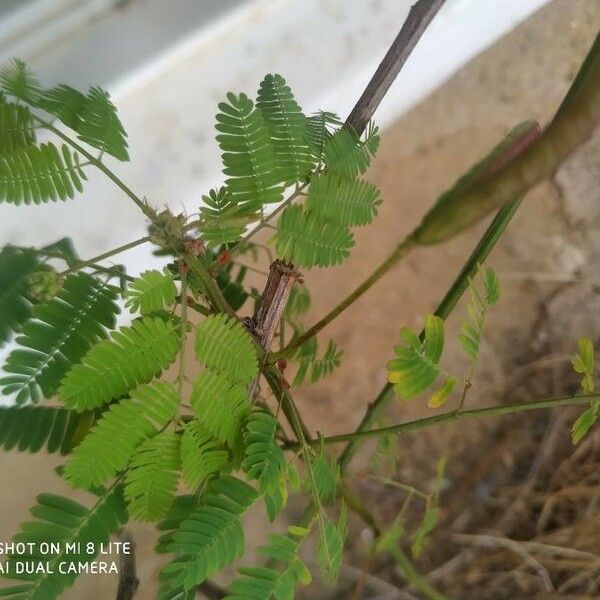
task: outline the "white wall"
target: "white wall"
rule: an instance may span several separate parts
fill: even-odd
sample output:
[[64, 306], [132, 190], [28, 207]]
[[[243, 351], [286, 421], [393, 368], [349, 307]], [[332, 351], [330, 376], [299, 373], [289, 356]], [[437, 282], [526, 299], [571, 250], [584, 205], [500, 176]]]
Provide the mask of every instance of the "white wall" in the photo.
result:
[[[120, 9], [110, 8], [115, 0], [36, 0], [37, 10], [21, 16], [20, 25], [28, 36], [0, 35], [0, 50], [4, 56], [18, 50], [47, 84], [59, 79], [79, 86], [97, 82], [111, 89], [131, 141], [131, 164], [110, 164], [138, 194], [146, 196], [154, 206], [168, 205], [175, 210], [196, 211], [201, 194], [219, 182], [219, 152], [214, 139], [213, 121], [216, 104], [228, 90], [253, 92], [266, 72], [279, 72], [287, 78], [306, 112], [320, 107], [346, 115], [406, 17], [410, 0], [143, 0], [128, 0]], [[450, 76], [460, 66], [548, 0], [450, 0], [432, 24], [377, 113], [378, 122], [389, 123]], [[28, 207], [0, 206], [0, 242], [40, 245], [66, 235], [73, 237], [83, 257], [88, 257], [144, 234], [144, 222], [134, 205], [107, 181], [92, 172], [85, 194], [68, 203]], [[144, 246], [120, 257], [135, 273], [152, 258]], [[52, 8], [60, 7], [59, 18], [52, 21]]]

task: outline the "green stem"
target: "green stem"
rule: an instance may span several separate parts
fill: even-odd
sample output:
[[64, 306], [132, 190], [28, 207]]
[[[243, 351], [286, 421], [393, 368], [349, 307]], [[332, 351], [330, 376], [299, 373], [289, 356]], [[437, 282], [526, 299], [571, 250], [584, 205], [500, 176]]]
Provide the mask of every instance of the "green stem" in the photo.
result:
[[372, 476], [368, 478], [372, 481], [380, 483], [386, 486], [392, 487], [396, 488], [405, 492], [410, 496], [417, 496], [423, 500], [430, 502], [430, 495], [427, 494], [418, 489], [413, 486], [397, 481], [384, 477]]
[[[327, 445], [344, 442], [352, 442], [369, 438], [402, 433], [419, 430], [438, 425], [466, 419], [493, 416], [498, 416], [534, 410], [555, 408], [561, 406], [567, 406], [585, 404], [596, 401], [600, 401], [600, 394], [585, 394], [587, 395], [564, 396], [544, 399], [527, 402], [514, 403], [482, 408], [459, 411], [453, 411], [381, 428], [371, 429], [366, 429], [338, 435], [321, 438], [308, 442], [312, 445], [318, 445], [322, 443]], [[285, 449], [295, 449], [297, 444], [290, 444]]]
[[[92, 259], [88, 261], [85, 261], [85, 266], [93, 269], [97, 271], [102, 272], [115, 277], [122, 277], [126, 280], [133, 281], [133, 277], [128, 275], [123, 271], [118, 271], [118, 265], [110, 266], [106, 266], [95, 263]], [[49, 252], [42, 249], [36, 249], [37, 253], [47, 258], [51, 258], [66, 261], [65, 257], [61, 254]], [[72, 269], [58, 274], [61, 276], [65, 276], [71, 273]], [[74, 270], [79, 270], [81, 261], [74, 261], [78, 263]]]
[[138, 239], [96, 256], [84, 261], [79, 261], [76, 266], [74, 266], [60, 273], [61, 276], [65, 276], [73, 273], [87, 267], [96, 267], [98, 262], [106, 259], [131, 249], [150, 240], [146, 235], [146, 237]]
[[215, 280], [206, 268], [198, 258], [191, 254], [186, 254], [182, 257], [184, 261], [203, 284], [205, 293], [215, 308], [219, 311], [237, 319], [237, 316], [223, 295]]
[[[303, 438], [312, 442], [312, 437], [298, 410], [290, 393], [282, 387], [279, 374], [275, 367], [264, 366], [262, 370], [264, 377], [275, 396], [281, 409], [296, 435], [296, 427], [301, 433]], [[297, 435], [295, 436], [300, 440]]]
[[[79, 261], [76, 265], [65, 271], [60, 275], [67, 275], [89, 266], [93, 267], [97, 262], [111, 257], [148, 242], [150, 241], [150, 236], [144, 236], [116, 248], [84, 261]], [[190, 230], [198, 225], [198, 221], [194, 221], [185, 225], [184, 231]]]
[[396, 545], [387, 549], [393, 557], [398, 567], [411, 587], [419, 591], [427, 598], [431, 600], [447, 600], [449, 598], [431, 586], [418, 572], [408, 557], [400, 547]]
[[194, 300], [189, 296], [186, 298], [182, 298], [184, 297], [180, 295], [175, 298], [178, 303], [187, 302], [188, 307], [192, 309], [203, 316], [207, 316], [211, 314], [210, 310]]
[[[467, 288], [470, 279], [475, 273], [479, 264], [485, 261], [504, 232], [522, 202], [518, 200], [511, 203], [500, 209], [474, 249], [437, 308], [434, 314], [445, 320], [451, 313]], [[356, 431], [370, 429], [393, 397], [393, 386], [387, 382], [369, 407]], [[361, 439], [351, 440], [338, 459], [341, 469], [344, 470], [357, 452], [361, 443]], [[424, 335], [421, 331], [421, 340]]]
[[268, 362], [273, 363], [280, 359], [291, 355], [309, 339], [318, 333], [367, 291], [416, 246], [411, 234], [400, 243], [397, 245], [393, 252], [353, 291], [340, 303], [319, 321], [310, 328], [303, 334], [296, 338], [280, 351], [269, 355]]
[[54, 134], [72, 147], [89, 161], [90, 163], [101, 171], [131, 199], [151, 221], [155, 218], [154, 212], [148, 204], [140, 198], [100, 160], [94, 156], [83, 147], [50, 123], [34, 115], [35, 120], [43, 127]]
[[[435, 314], [444, 320], [449, 316], [467, 288], [471, 276], [475, 273], [479, 263], [484, 261], [491, 252], [517, 210], [521, 201], [517, 200], [500, 209], [465, 263], [463, 267], [437, 308]], [[393, 386], [387, 382], [369, 407], [357, 429], [357, 433], [371, 428], [393, 397]], [[358, 437], [350, 439], [338, 459], [342, 474], [363, 443], [363, 438]], [[314, 505], [308, 505], [299, 522], [306, 522], [314, 513]]]
[[187, 325], [188, 321], [187, 312], [187, 278], [186, 274], [181, 274], [181, 295], [184, 301], [180, 303], [181, 313], [181, 336], [179, 358], [178, 381], [178, 393], [181, 400], [185, 376], [185, 355], [187, 332]]
[[379, 537], [381, 531], [374, 517], [369, 510], [364, 504], [361, 499], [347, 484], [343, 479], [341, 479], [338, 486], [341, 495], [350, 510], [351, 510], [361, 518], [365, 524], [369, 526], [373, 532], [375, 537]]

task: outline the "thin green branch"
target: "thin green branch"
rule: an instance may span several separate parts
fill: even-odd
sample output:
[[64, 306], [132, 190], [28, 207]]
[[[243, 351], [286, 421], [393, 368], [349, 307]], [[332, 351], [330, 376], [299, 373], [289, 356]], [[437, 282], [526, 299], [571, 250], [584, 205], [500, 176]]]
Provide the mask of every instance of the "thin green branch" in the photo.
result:
[[138, 239], [108, 251], [84, 261], [78, 261], [76, 265], [60, 273], [61, 276], [65, 276], [78, 271], [84, 268], [90, 267], [97, 268], [99, 262], [106, 259], [114, 256], [138, 246], [150, 240], [147, 236], [146, 237]]
[[280, 351], [270, 354], [268, 358], [269, 363], [273, 363], [282, 358], [290, 356], [309, 339], [318, 333], [373, 286], [380, 279], [415, 247], [415, 244], [411, 234], [400, 243], [396, 247], [392, 253], [353, 291], [333, 309], [304, 333], [296, 338]]
[[175, 298], [177, 303], [187, 302], [188, 308], [190, 308], [196, 312], [204, 316], [207, 316], [211, 314], [211, 310], [202, 305], [189, 296], [185, 298], [181, 295], [179, 295]]
[[[67, 275], [89, 266], [94, 266], [98, 262], [119, 254], [150, 241], [150, 236], [143, 236], [116, 248], [86, 260], [77, 262], [77, 264], [61, 273], [62, 276]], [[188, 231], [198, 225], [198, 221], [192, 221], [184, 226], [183, 230]]]
[[237, 319], [237, 316], [227, 301], [217, 284], [214, 278], [198, 258], [190, 253], [183, 255], [183, 260], [197, 277], [199, 278], [203, 285], [205, 294], [213, 305], [217, 310]]
[[370, 480], [387, 486], [396, 488], [405, 492], [410, 496], [417, 496], [423, 500], [430, 501], [430, 495], [418, 489], [413, 486], [385, 477], [374, 476], [370, 476], [369, 479]]
[[[491, 223], [468, 258], [437, 308], [434, 314], [444, 320], [449, 316], [468, 287], [469, 280], [476, 272], [479, 264], [485, 261], [506, 229], [520, 205], [520, 200], [511, 203], [501, 209]], [[393, 397], [393, 385], [387, 382], [369, 407], [356, 431], [370, 429]], [[360, 447], [361, 439], [351, 440], [338, 459], [341, 469], [345, 469]], [[422, 340], [425, 332], [421, 332]]]
[[[127, 274], [127, 273], [120, 269], [119, 265], [104, 266], [90, 260], [85, 262], [85, 266], [99, 272], [105, 273], [114, 277], [119, 277], [132, 282], [135, 278]], [[65, 256], [59, 253], [54, 253], [46, 251], [43, 249], [35, 249], [36, 253], [46, 258], [66, 261]], [[71, 273], [71, 269], [58, 274], [61, 276], [65, 276]], [[84, 261], [74, 261], [78, 263], [74, 269], [79, 270], [79, 264]]]
[[[587, 404], [591, 402], [600, 401], [600, 394], [585, 394], [587, 395], [564, 396], [526, 402], [507, 404], [496, 406], [459, 411], [458, 410], [376, 429], [368, 429], [322, 438], [308, 442], [314, 446], [322, 443], [327, 445], [389, 435], [419, 430], [446, 423], [454, 422], [465, 419], [504, 415], [534, 410], [546, 409], [583, 404]], [[296, 444], [290, 444], [284, 449], [297, 450]]]
[[286, 419], [297, 436], [296, 428], [298, 428], [302, 435], [306, 440], [312, 441], [312, 437], [308, 428], [304, 422], [291, 395], [287, 390], [283, 388], [279, 373], [275, 367], [269, 366], [263, 366], [262, 371], [263, 375], [274, 395]]
[[393, 557], [398, 567], [411, 587], [423, 594], [423, 596], [431, 600], [449, 600], [449, 598], [431, 586], [428, 581], [421, 576], [415, 568], [411, 561], [398, 544], [385, 548]]
[[272, 219], [279, 214], [300, 195], [301, 195], [304, 189], [308, 186], [309, 182], [306, 182], [294, 190], [287, 199], [281, 202], [277, 208], [266, 217], [261, 220], [258, 224], [245, 235], [236, 247], [232, 249], [230, 253], [232, 257], [237, 255], [242, 249], [245, 243], [247, 242], [265, 227], [267, 227]]
[[78, 143], [72, 139], [50, 123], [34, 114], [34, 119], [43, 127], [54, 134], [72, 147], [83, 156], [94, 166], [101, 171], [131, 199], [149, 219], [153, 220], [155, 217], [154, 211], [145, 201], [140, 198], [100, 160], [94, 156]]
[[183, 297], [184, 301], [180, 303], [181, 327], [181, 336], [179, 356], [178, 375], [177, 379], [178, 387], [178, 393], [181, 400], [182, 398], [183, 389], [185, 377], [185, 356], [187, 333], [188, 318], [187, 313], [188, 306], [187, 299], [187, 275], [183, 272], [181, 275], [181, 296]]
[[341, 496], [344, 500], [349, 509], [359, 516], [368, 527], [372, 530], [375, 537], [379, 537], [381, 531], [379, 526], [376, 521], [375, 517], [365, 505], [362, 500], [350, 487], [343, 479], [341, 479], [338, 486], [339, 491]]

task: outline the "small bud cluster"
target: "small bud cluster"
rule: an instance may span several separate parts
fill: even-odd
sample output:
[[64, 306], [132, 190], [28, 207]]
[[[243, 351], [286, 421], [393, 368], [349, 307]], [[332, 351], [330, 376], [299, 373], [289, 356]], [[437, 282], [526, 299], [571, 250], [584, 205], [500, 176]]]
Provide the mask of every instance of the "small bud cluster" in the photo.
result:
[[47, 302], [51, 300], [61, 291], [64, 281], [60, 274], [53, 269], [37, 271], [30, 274], [28, 280], [29, 286], [28, 295], [31, 300], [37, 302]]

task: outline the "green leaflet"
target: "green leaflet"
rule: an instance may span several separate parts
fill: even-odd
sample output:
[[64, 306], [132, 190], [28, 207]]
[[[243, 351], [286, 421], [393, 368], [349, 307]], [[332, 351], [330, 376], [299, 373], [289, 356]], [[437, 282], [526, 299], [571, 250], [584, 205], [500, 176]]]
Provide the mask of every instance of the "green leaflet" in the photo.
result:
[[575, 372], [581, 375], [581, 388], [583, 393], [592, 393], [595, 388], [594, 373], [595, 375], [595, 368], [594, 347], [592, 342], [589, 338], [583, 337], [578, 340], [578, 350], [572, 359], [571, 363]]
[[63, 145], [60, 152], [52, 143], [44, 143], [39, 146], [32, 145], [24, 147], [6, 156], [0, 156], [0, 202], [5, 201], [18, 205], [23, 203], [27, 205], [33, 203], [38, 204], [44, 202], [74, 198], [76, 192], [83, 192], [82, 181], [87, 179], [79, 161], [79, 155]]
[[77, 90], [67, 85], [61, 84], [42, 93], [36, 101], [38, 107], [55, 116], [67, 126], [77, 132], [82, 120], [82, 115], [86, 101], [86, 96]]
[[312, 464], [312, 471], [315, 484], [315, 490], [319, 497], [320, 502], [323, 504], [329, 504], [336, 496], [340, 476], [339, 467], [336, 462], [329, 459], [325, 454], [321, 453], [315, 459]]
[[310, 382], [314, 383], [323, 377], [330, 375], [341, 363], [343, 351], [339, 350], [333, 340], [329, 340], [327, 347], [321, 358], [317, 358], [318, 348], [318, 343], [315, 336], [306, 342], [301, 348], [297, 358], [299, 365], [293, 381], [294, 386], [302, 385], [310, 372]]
[[427, 405], [431, 408], [438, 408], [443, 405], [450, 396], [455, 387], [457, 380], [455, 377], [449, 376], [443, 384], [430, 398]]
[[131, 392], [131, 397], [111, 405], [91, 431], [74, 451], [66, 465], [64, 475], [68, 482], [75, 487], [88, 488], [99, 485], [125, 468], [136, 449], [144, 440], [155, 435], [173, 419], [179, 405], [179, 397], [173, 385], [163, 382], [157, 381], [151, 384], [142, 385]]
[[221, 133], [216, 137], [223, 152], [223, 171], [228, 177], [226, 182], [236, 205], [244, 205], [250, 210], [259, 210], [263, 205], [280, 201], [283, 191], [279, 169], [270, 138], [269, 130], [261, 110], [255, 109], [252, 101], [244, 94], [237, 95], [231, 93], [227, 95], [228, 102], [219, 103], [216, 128]]
[[573, 444], [577, 444], [585, 437], [588, 432], [596, 423], [600, 409], [600, 403], [595, 402], [576, 419], [571, 428], [572, 438]]
[[205, 206], [201, 206], [200, 211], [201, 222], [198, 228], [208, 248], [217, 248], [222, 245], [226, 246], [239, 241], [244, 232], [247, 223], [257, 218], [257, 214], [253, 211], [247, 211], [238, 207], [233, 196], [227, 187], [222, 187], [217, 190], [210, 190], [208, 194], [201, 196]]
[[245, 455], [241, 466], [249, 479], [257, 481], [259, 491], [263, 494], [274, 494], [280, 485], [282, 475], [286, 469], [286, 463], [284, 455], [276, 440], [277, 422], [275, 418], [265, 411], [257, 410], [250, 415], [247, 421], [244, 435]]
[[324, 578], [330, 585], [334, 585], [338, 578], [341, 568], [343, 560], [343, 550], [347, 533], [347, 510], [345, 505], [343, 504], [337, 523], [328, 517], [325, 517], [324, 527], [320, 532], [320, 536], [317, 556], [320, 569]]
[[333, 173], [323, 173], [312, 176], [306, 205], [308, 210], [316, 214], [324, 220], [336, 222], [344, 226], [359, 226], [371, 223], [377, 214], [377, 208], [381, 202], [380, 193], [376, 186], [368, 182], [350, 177], [337, 175]]
[[291, 261], [301, 267], [311, 268], [317, 266], [326, 267], [340, 264], [349, 256], [350, 250], [354, 245], [354, 240], [348, 228], [337, 223], [322, 220], [317, 214], [307, 212], [299, 205], [289, 205], [283, 212], [278, 222], [275, 238], [277, 252], [279, 256], [285, 260]]
[[222, 476], [210, 483], [200, 507], [187, 516], [170, 536], [171, 540], [166, 550], [177, 553], [176, 558], [161, 570], [160, 578], [163, 582], [158, 599], [175, 598], [177, 593], [196, 588], [202, 582], [242, 555], [244, 551], [244, 537], [239, 518], [255, 503], [259, 496], [253, 488], [240, 480], [230, 476]]
[[70, 452], [88, 432], [94, 421], [94, 412], [77, 413], [58, 408], [53, 408], [41, 406], [12, 407], [2, 406], [0, 410], [0, 447], [7, 451], [14, 449], [35, 453], [45, 447], [46, 451], [50, 453], [59, 452], [64, 455]]
[[41, 267], [34, 250], [28, 249], [21, 249], [7, 244], [0, 252], [0, 347], [8, 340], [12, 332], [18, 332], [22, 324], [31, 316], [31, 303], [28, 298], [29, 276]]
[[40, 87], [37, 80], [27, 68], [24, 62], [18, 59], [14, 59], [4, 64], [0, 70], [0, 86], [4, 92], [27, 102], [34, 102], [40, 93]]
[[415, 558], [419, 558], [427, 543], [431, 534], [437, 525], [439, 520], [439, 514], [438, 501], [444, 478], [446, 466], [446, 462], [445, 458], [441, 458], [437, 464], [435, 485], [432, 492], [428, 497], [424, 513], [422, 519], [412, 537], [411, 552]]
[[415, 332], [408, 328], [404, 328], [399, 332], [404, 344], [395, 347], [396, 358], [388, 362], [388, 382], [393, 383], [396, 391], [402, 399], [409, 399], [426, 390], [437, 378], [440, 373], [438, 365], [444, 347], [444, 325], [442, 319], [433, 315], [427, 315], [425, 322], [425, 336], [422, 343]]
[[133, 322], [130, 327], [124, 327], [114, 332], [109, 340], [104, 340], [94, 345], [83, 358], [81, 363], [74, 366], [66, 375], [59, 390], [59, 396], [67, 408], [80, 411], [98, 407], [113, 399], [124, 395], [135, 386], [149, 381], [172, 363], [179, 349], [179, 334], [173, 322], [164, 320], [158, 317], [144, 317]]
[[293, 600], [295, 587], [299, 584], [308, 585], [311, 581], [310, 572], [298, 556], [301, 545], [309, 530], [297, 527], [291, 527], [287, 536], [277, 535], [269, 535], [268, 544], [259, 548], [258, 552], [272, 562], [275, 561], [283, 566], [278, 569], [266, 567], [245, 567], [240, 569], [240, 576], [231, 584], [229, 593], [224, 600], [272, 600]]
[[379, 145], [379, 137], [377, 127], [370, 123], [363, 139], [359, 138], [353, 130], [345, 125], [324, 141], [324, 162], [329, 170], [338, 174], [353, 177], [365, 172], [376, 153]]
[[[127, 149], [128, 145], [126, 139], [127, 135], [117, 115], [116, 107], [112, 104], [108, 92], [98, 87], [91, 87], [81, 108], [80, 119], [75, 130], [78, 134], [79, 139], [103, 152], [107, 153], [122, 161], [128, 161], [129, 157]], [[79, 98], [77, 94], [75, 101]]]
[[236, 321], [224, 314], [210, 316], [203, 320], [196, 328], [195, 348], [197, 359], [209, 368], [220, 372], [231, 381], [246, 384], [253, 380], [258, 374], [258, 360], [252, 339], [239, 321]]
[[323, 157], [325, 142], [332, 136], [334, 131], [343, 124], [341, 120], [336, 114], [325, 111], [319, 111], [307, 118], [307, 123], [305, 137], [315, 157], [318, 161], [322, 161]]
[[500, 286], [494, 271], [491, 267], [484, 267], [480, 265], [479, 270], [480, 278], [483, 283], [483, 289], [479, 290], [473, 281], [469, 278], [469, 298], [467, 309], [469, 320], [463, 323], [458, 339], [461, 345], [469, 357], [474, 362], [478, 361], [480, 346], [483, 333], [487, 309], [498, 301], [500, 294]]
[[168, 548], [173, 541], [172, 536], [174, 532], [178, 530], [182, 522], [187, 519], [190, 515], [197, 511], [201, 504], [201, 496], [198, 494], [191, 494], [187, 495], [181, 495], [176, 497], [170, 507], [165, 517], [156, 525], [157, 531], [162, 532], [155, 548], [156, 552], [162, 554], [169, 552]]
[[[592, 342], [589, 338], [583, 337], [578, 340], [578, 350], [571, 361], [574, 371], [581, 375], [581, 388], [583, 393], [592, 393], [595, 388], [595, 366], [594, 347]], [[574, 444], [579, 443], [593, 426], [597, 420], [600, 409], [600, 402], [592, 402], [589, 408], [584, 411], [576, 420], [573, 424], [571, 429], [572, 433], [572, 439]]]
[[2, 98], [0, 98], [0, 155], [4, 156], [28, 146], [35, 144], [36, 138], [34, 126], [33, 115], [27, 107], [16, 103], [7, 102]]
[[199, 420], [193, 420], [186, 424], [181, 441], [181, 461], [183, 477], [190, 488], [195, 489], [203, 482], [213, 475], [226, 470], [230, 462], [229, 453], [223, 442], [219, 441]]
[[166, 269], [162, 273], [157, 270], [150, 270], [142, 273], [130, 285], [125, 294], [126, 300], [125, 306], [132, 312], [139, 312], [143, 315], [159, 311], [175, 303], [177, 293], [177, 289], [172, 274]]
[[114, 328], [116, 315], [119, 310], [115, 302], [116, 296], [115, 292], [88, 274], [81, 272], [67, 278], [57, 296], [48, 302], [35, 305], [32, 311], [32, 318], [23, 325], [22, 334], [15, 339], [19, 345], [8, 357], [4, 368], [6, 375], [0, 379], [3, 394], [16, 394], [16, 403], [37, 402], [43, 397], [48, 399], [54, 394], [67, 371], [78, 362], [94, 343], [106, 337], [106, 330]]
[[[12, 587], [0, 589], [0, 597], [7, 597], [13, 600], [53, 600], [61, 595], [64, 590], [73, 585], [78, 575], [72, 573], [66, 574], [60, 573], [59, 564], [66, 561], [87, 563], [94, 560], [101, 544], [106, 544], [110, 538], [128, 518], [120, 485], [110, 490], [97, 490], [94, 504], [90, 509], [67, 498], [51, 494], [42, 494], [38, 496], [37, 503], [30, 511], [34, 520], [27, 521], [21, 525], [21, 531], [13, 537], [13, 541], [33, 544], [33, 550], [9, 559], [10, 573], [15, 573], [14, 560], [46, 564], [50, 563], [46, 573], [24, 574], [17, 577], [23, 582]], [[58, 554], [42, 555], [39, 550], [41, 542], [58, 543], [61, 550]], [[88, 554], [86, 543], [93, 542], [95, 551]], [[67, 543], [74, 544], [75, 551], [66, 552]]]
[[241, 434], [243, 424], [251, 409], [251, 406], [246, 387], [238, 383], [234, 383], [218, 372], [210, 370], [205, 370], [196, 378], [190, 399], [192, 410], [202, 427], [219, 441], [227, 444], [230, 448], [234, 448]]
[[128, 160], [126, 133], [117, 115], [117, 111], [106, 91], [98, 87], [91, 87], [86, 95], [67, 85], [59, 85], [48, 90], [42, 90], [36, 80], [29, 72], [22, 61], [16, 60], [3, 67], [0, 71], [0, 85], [3, 91], [55, 116], [78, 134], [79, 139], [104, 153], [108, 153], [120, 160]]
[[136, 451], [131, 460], [125, 484], [125, 495], [131, 516], [140, 521], [153, 521], [164, 517], [172, 504], [179, 478], [180, 456], [180, 436], [174, 432], [162, 431], [153, 437], [145, 440]]
[[282, 76], [269, 74], [261, 81], [256, 106], [261, 110], [268, 127], [281, 181], [290, 184], [304, 181], [312, 170], [314, 163], [311, 151], [306, 140], [306, 118], [294, 98], [290, 88]]
[[288, 490], [286, 477], [287, 473], [281, 473], [276, 486], [271, 490], [264, 493], [263, 498], [267, 515], [269, 522], [273, 523], [277, 517], [286, 506], [288, 498]]
[[[348, 227], [370, 223], [377, 214], [377, 207], [381, 201], [377, 188], [371, 184], [356, 179], [357, 175], [364, 172], [377, 148], [378, 140], [376, 127], [369, 127], [365, 140], [361, 140], [348, 128], [343, 127], [332, 135], [328, 133], [326, 116], [322, 113], [317, 120], [309, 121], [309, 131], [316, 135], [314, 129], [321, 130], [324, 156], [327, 170], [312, 176], [306, 206], [292, 205], [286, 207], [278, 221], [276, 234], [274, 238], [278, 255], [285, 260], [293, 262], [301, 267], [329, 266], [341, 264], [347, 257], [355, 242]], [[318, 140], [310, 145], [320, 144]]]

